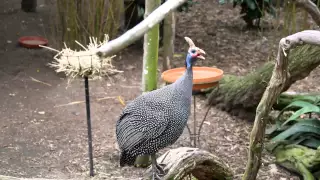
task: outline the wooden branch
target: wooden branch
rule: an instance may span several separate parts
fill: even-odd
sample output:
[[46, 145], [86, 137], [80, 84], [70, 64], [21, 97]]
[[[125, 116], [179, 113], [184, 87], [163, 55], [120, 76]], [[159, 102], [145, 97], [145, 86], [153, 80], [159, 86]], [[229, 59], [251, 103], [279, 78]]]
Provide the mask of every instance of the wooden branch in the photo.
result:
[[293, 48], [297, 46], [298, 45], [308, 44], [313, 45], [320, 45], [320, 31], [314, 30], [306, 30], [287, 36], [286, 38], [282, 38], [280, 41], [280, 43], [285, 50], [288, 50]]
[[274, 68], [273, 73], [268, 86], [265, 91], [261, 100], [256, 110], [256, 115], [254, 125], [250, 137], [250, 145], [247, 164], [245, 172], [242, 180], [255, 180], [259, 169], [261, 164], [261, 154], [263, 149], [264, 141], [265, 129], [267, 117], [271, 109], [277, 98], [280, 94], [285, 85], [288, 78], [288, 54], [290, 50], [298, 45], [305, 44], [320, 45], [320, 32], [313, 30], [306, 30], [289, 36], [280, 40], [279, 45], [276, 61], [277, 62]]
[[[224, 180], [232, 179], [233, 175], [232, 172], [227, 165], [216, 156], [206, 151], [197, 148], [182, 147], [170, 150], [165, 153], [157, 159], [157, 162], [165, 165], [163, 170], [167, 173], [161, 180], [169, 180], [173, 179], [178, 180], [182, 179], [189, 174], [191, 174], [199, 180], [209, 180], [207, 179]], [[146, 171], [145, 179], [150, 179], [151, 175], [151, 167]]]
[[113, 55], [119, 51], [125, 48], [140, 38], [148, 31], [154, 26], [164, 19], [166, 15], [187, 1], [185, 0], [168, 0], [155, 10], [146, 18], [136, 26], [129, 30], [121, 36], [111, 41], [110, 41], [106, 44], [101, 46], [98, 50], [97, 54], [100, 56], [104, 56], [104, 57]]
[[316, 23], [319, 27], [320, 25], [320, 11], [316, 5], [317, 4], [315, 4], [310, 0], [295, 0], [295, 1], [299, 8], [300, 7], [304, 9], [310, 14], [312, 18]]

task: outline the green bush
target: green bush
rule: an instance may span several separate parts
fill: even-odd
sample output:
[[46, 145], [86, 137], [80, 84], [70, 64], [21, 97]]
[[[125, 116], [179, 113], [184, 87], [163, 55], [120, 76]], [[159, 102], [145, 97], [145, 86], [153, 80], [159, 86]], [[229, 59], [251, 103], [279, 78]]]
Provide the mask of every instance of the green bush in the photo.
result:
[[[291, 170], [299, 173], [303, 176], [309, 178], [318, 177], [320, 166], [320, 121], [319, 117], [320, 113], [320, 100], [319, 96], [301, 96], [294, 99], [291, 103], [281, 110], [276, 119], [276, 123], [266, 130], [266, 136], [271, 140], [267, 143], [266, 150], [267, 150], [275, 155], [277, 163]], [[284, 114], [291, 113], [289, 117]]]
[[[252, 27], [253, 26], [259, 26], [260, 18], [263, 17], [264, 13], [264, 11], [271, 14], [275, 17], [276, 17], [276, 13], [275, 9], [272, 4], [271, 0], [231, 0], [228, 2], [233, 3], [233, 7], [235, 7], [238, 5], [239, 5], [241, 6], [241, 10], [240, 14], [244, 14], [242, 17], [242, 19], [246, 22], [248, 26]], [[225, 4], [227, 2], [224, 0], [219, 0], [220, 5], [221, 4]], [[258, 19], [258, 23], [256, 24], [254, 24], [254, 20], [255, 20]]]

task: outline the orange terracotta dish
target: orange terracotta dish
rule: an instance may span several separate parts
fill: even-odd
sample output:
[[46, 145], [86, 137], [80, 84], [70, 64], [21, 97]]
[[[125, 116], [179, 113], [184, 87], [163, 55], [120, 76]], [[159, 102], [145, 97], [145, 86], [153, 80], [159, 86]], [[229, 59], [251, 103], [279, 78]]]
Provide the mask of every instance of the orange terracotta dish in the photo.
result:
[[34, 36], [26, 36], [19, 38], [19, 40], [18, 40], [21, 46], [25, 47], [26, 48], [42, 48], [38, 45], [46, 45], [48, 44], [48, 40], [42, 37]]
[[[223, 76], [223, 72], [221, 69], [210, 67], [199, 67], [195, 66], [194, 68], [193, 66], [193, 90], [199, 90], [209, 88], [218, 85]], [[168, 83], [172, 83], [176, 81], [178, 78], [182, 76], [185, 71], [185, 67], [179, 67], [181, 68], [176, 68], [168, 70], [162, 73], [162, 79]]]

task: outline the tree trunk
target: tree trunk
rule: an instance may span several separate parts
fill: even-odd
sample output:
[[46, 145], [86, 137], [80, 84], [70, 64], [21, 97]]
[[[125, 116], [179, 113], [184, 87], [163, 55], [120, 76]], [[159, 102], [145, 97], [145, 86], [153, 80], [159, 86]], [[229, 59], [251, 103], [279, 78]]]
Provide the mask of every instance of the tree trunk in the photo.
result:
[[[172, 149], [168, 151], [158, 158], [157, 161], [159, 164], [163, 165], [166, 175], [161, 180], [172, 180], [170, 179], [181, 180], [190, 174], [198, 180], [230, 180], [234, 178], [232, 172], [224, 162], [218, 157], [206, 151], [197, 148], [181, 147], [180, 148]], [[150, 179], [151, 175], [151, 167], [146, 171], [145, 179]]]
[[[142, 82], [142, 91], [145, 92], [152, 91], [157, 89], [157, 71], [158, 59], [159, 37], [159, 24], [157, 24], [147, 32], [144, 36], [144, 50], [143, 61]], [[161, 2], [160, 0], [149, 0], [145, 2], [145, 17], [143, 18], [147, 18], [149, 14], [153, 11], [159, 6], [160, 6]], [[149, 164], [150, 155], [146, 155], [145, 156], [141, 156], [137, 158], [136, 162], [136, 166], [145, 166]]]
[[[264, 139], [266, 122], [266, 118], [270, 111], [275, 101], [282, 91], [285, 85], [288, 78], [288, 59], [282, 51], [282, 47], [284, 47], [280, 40], [277, 58], [276, 65], [273, 69], [272, 75], [268, 86], [264, 92], [260, 102], [257, 108], [256, 113], [254, 125], [250, 135], [250, 145], [248, 155], [248, 160], [243, 178], [243, 180], [255, 180], [259, 169], [261, 164], [261, 159], [262, 151], [264, 147]], [[289, 50], [286, 52], [289, 53]]]
[[[257, 70], [243, 77], [238, 77], [230, 75], [226, 75], [220, 83], [220, 87], [212, 90], [208, 98], [208, 104], [211, 103], [217, 107], [230, 113], [234, 115], [240, 115], [238, 116], [248, 115], [247, 113], [252, 113], [253, 114], [266, 88], [271, 77], [272, 71], [274, 67], [274, 62], [267, 62], [264, 66]], [[299, 80], [303, 79], [309, 75], [312, 70], [319, 66], [320, 62], [320, 47], [316, 46], [309, 45], [305, 45], [292, 50], [289, 56], [289, 72], [290, 76], [287, 81], [282, 91], [285, 91], [294, 83]]]
[[37, 4], [37, 0], [21, 0], [21, 9], [26, 12], [36, 12]]
[[[288, 60], [290, 56], [291, 52], [290, 50], [295, 48], [296, 46], [304, 44], [316, 45], [319, 46], [320, 44], [320, 32], [312, 30], [307, 30], [305, 31], [299, 32], [281, 39], [279, 43], [278, 53], [273, 70], [272, 75], [267, 87], [264, 92], [260, 102], [256, 110], [256, 114], [254, 124], [250, 136], [250, 145], [248, 155], [248, 160], [243, 178], [243, 180], [255, 180], [259, 169], [261, 164], [261, 159], [262, 151], [264, 147], [264, 140], [266, 123], [267, 117], [279, 95], [293, 83], [297, 80], [295, 74], [299, 71], [289, 71], [289, 67]], [[306, 52], [301, 52], [301, 55], [306, 55]], [[292, 67], [296, 67], [296, 64]], [[301, 72], [302, 74], [305, 72]]]

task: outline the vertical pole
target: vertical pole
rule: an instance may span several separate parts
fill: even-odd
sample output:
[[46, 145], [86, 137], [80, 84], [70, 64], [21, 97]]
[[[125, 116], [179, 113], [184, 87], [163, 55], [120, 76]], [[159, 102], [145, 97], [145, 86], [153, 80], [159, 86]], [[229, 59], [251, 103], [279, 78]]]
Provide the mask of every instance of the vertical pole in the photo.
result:
[[92, 143], [92, 138], [91, 123], [90, 106], [89, 89], [88, 77], [86, 75], [85, 77], [85, 90], [86, 108], [87, 120], [88, 138], [88, 148], [89, 152], [90, 170], [90, 176], [93, 177], [94, 175], [93, 164], [93, 160]]
[[194, 101], [194, 105], [193, 103], [194, 109], [194, 113], [193, 111], [194, 119], [193, 117], [194, 121], [194, 124], [193, 137], [194, 135], [193, 139], [194, 143], [194, 147], [197, 147], [197, 133], [196, 129], [197, 131], [197, 127], [196, 112], [196, 97], [197, 96], [193, 95]]
[[[157, 24], [147, 32], [144, 35], [144, 41], [143, 48], [144, 46], [143, 59], [142, 82], [142, 90], [143, 92], [147, 92], [152, 91], [157, 89], [157, 81], [158, 77], [157, 74], [158, 60], [159, 38], [159, 24]], [[154, 10], [160, 6], [161, 2], [161, 0], [145, 0], [145, 11], [144, 18], [148, 17]], [[137, 157], [135, 165], [141, 167], [147, 166], [151, 163], [149, 163], [150, 156], [148, 155], [142, 155]]]

